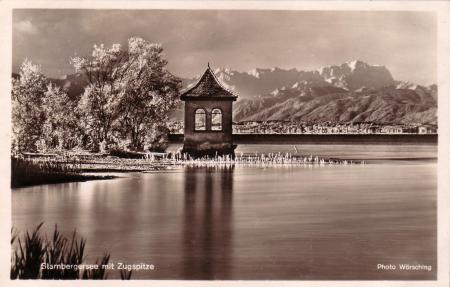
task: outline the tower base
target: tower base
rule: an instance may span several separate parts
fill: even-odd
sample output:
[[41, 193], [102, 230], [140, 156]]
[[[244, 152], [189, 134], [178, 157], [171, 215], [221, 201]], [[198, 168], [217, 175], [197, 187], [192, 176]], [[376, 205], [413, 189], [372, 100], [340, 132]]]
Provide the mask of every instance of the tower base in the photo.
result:
[[199, 158], [206, 157], [213, 158], [217, 156], [221, 156], [228, 155], [234, 158], [235, 156], [235, 149], [238, 146], [230, 143], [217, 144], [203, 143], [198, 145], [186, 144], [185, 142], [183, 148], [181, 152], [187, 154], [193, 158]]

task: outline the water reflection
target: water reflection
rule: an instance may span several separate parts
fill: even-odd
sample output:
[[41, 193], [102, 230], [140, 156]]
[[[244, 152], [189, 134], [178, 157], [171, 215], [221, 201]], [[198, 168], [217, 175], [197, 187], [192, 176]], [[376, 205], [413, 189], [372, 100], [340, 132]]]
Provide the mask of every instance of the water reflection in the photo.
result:
[[[291, 279], [314, 280], [361, 280], [436, 279], [436, 163], [425, 161], [386, 161], [381, 163], [346, 166], [262, 168], [258, 167], [188, 167], [161, 172], [128, 174], [120, 179], [32, 187], [15, 190], [12, 194], [12, 223], [19, 230], [31, 229], [43, 220], [49, 228], [47, 234], [51, 234], [54, 224], [58, 224], [62, 232], [69, 235], [76, 228], [80, 235], [87, 239], [86, 251], [87, 261], [92, 263], [105, 252], [110, 252], [115, 262], [155, 264], [156, 269], [150, 272], [142, 271], [133, 273], [133, 279], [186, 279], [287, 280]], [[380, 271], [376, 269], [378, 263], [397, 264], [416, 263], [433, 266], [432, 271]], [[111, 278], [119, 278], [118, 271], [111, 274]]]
[[183, 265], [183, 277], [187, 279], [218, 279], [230, 277], [232, 252], [232, 203], [234, 166], [223, 167], [185, 167], [185, 177], [184, 187], [185, 197], [184, 202], [183, 247], [183, 255], [185, 261]]

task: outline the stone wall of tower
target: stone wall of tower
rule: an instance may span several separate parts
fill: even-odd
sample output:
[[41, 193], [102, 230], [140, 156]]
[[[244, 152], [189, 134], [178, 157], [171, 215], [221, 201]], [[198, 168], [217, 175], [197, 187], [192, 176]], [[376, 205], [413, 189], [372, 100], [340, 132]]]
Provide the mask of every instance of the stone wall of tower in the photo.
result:
[[[199, 150], [228, 149], [232, 147], [232, 101], [226, 100], [186, 100], [185, 105], [184, 141], [184, 150]], [[195, 131], [195, 111], [200, 108], [206, 110], [206, 131]], [[211, 114], [213, 109], [218, 108], [222, 111], [222, 131], [215, 131], [211, 130]]]

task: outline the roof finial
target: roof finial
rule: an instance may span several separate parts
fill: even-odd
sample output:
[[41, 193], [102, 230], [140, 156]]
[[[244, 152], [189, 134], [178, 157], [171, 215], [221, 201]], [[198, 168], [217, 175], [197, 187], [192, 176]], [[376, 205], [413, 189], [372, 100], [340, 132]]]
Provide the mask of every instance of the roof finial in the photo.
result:
[[210, 70], [210, 63], [208, 61], [208, 67]]

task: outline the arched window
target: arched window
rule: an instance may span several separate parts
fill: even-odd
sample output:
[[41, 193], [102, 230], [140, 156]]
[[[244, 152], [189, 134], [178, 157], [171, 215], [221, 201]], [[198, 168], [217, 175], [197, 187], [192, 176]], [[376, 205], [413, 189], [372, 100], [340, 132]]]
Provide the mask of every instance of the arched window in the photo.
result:
[[212, 110], [211, 125], [211, 130], [217, 131], [221, 131], [222, 129], [222, 112], [220, 109], [216, 108]]
[[195, 112], [195, 130], [198, 131], [205, 131], [206, 129], [206, 113], [204, 109], [197, 109]]

